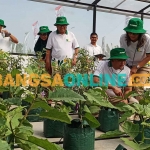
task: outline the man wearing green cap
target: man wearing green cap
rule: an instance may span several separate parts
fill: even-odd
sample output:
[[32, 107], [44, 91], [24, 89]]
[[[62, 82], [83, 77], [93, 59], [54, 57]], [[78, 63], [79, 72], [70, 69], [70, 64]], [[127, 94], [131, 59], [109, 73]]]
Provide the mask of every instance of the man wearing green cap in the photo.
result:
[[5, 27], [6, 29], [6, 27], [3, 20], [1, 18], [0, 20], [0, 49], [6, 52], [10, 52], [10, 45], [11, 45], [10, 41], [12, 41], [14, 43], [18, 43], [18, 41], [16, 37], [11, 34], [11, 33], [4, 29]]
[[[123, 30], [127, 32], [121, 36], [120, 41], [120, 47], [124, 48], [126, 52], [129, 57], [127, 60], [127, 65], [130, 69], [131, 67], [131, 74], [136, 74], [134, 73], [141, 74], [148, 74], [150, 71], [150, 67], [146, 66], [146, 65], [150, 60], [150, 36], [147, 34], [145, 29], [143, 29], [143, 22], [141, 19], [137, 18], [131, 18], [128, 23], [127, 27]], [[140, 94], [141, 93], [137, 91], [140, 89], [136, 87], [136, 91]], [[139, 99], [140, 101], [140, 98]]]
[[54, 25], [56, 26], [57, 30], [51, 33], [49, 36], [47, 43], [46, 50], [47, 48], [46, 57], [46, 67], [50, 74], [52, 73], [51, 68], [51, 61], [56, 60], [61, 62], [66, 58], [71, 58], [72, 60], [72, 64], [75, 65], [76, 63], [77, 56], [78, 52], [79, 45], [74, 34], [71, 32], [67, 31], [67, 25], [69, 25], [69, 23], [67, 21], [66, 17], [57, 17], [56, 22]]
[[[98, 66], [94, 73], [94, 82], [97, 83], [103, 82], [103, 85], [108, 86], [108, 88], [106, 91], [106, 92], [109, 97], [110, 102], [114, 104], [120, 101], [125, 102], [123, 103], [128, 103], [128, 101], [124, 99], [124, 95], [130, 92], [133, 89], [130, 87], [128, 87], [128, 85], [130, 74], [130, 70], [126, 65], [125, 67], [126, 61], [127, 58], [128, 60], [128, 56], [126, 54], [125, 49], [121, 48], [115, 48], [110, 51], [110, 56], [109, 61], [103, 61], [99, 62]], [[123, 98], [121, 99], [122, 100], [114, 98], [117, 96], [121, 96]], [[134, 98], [130, 98], [133, 102], [137, 102]]]

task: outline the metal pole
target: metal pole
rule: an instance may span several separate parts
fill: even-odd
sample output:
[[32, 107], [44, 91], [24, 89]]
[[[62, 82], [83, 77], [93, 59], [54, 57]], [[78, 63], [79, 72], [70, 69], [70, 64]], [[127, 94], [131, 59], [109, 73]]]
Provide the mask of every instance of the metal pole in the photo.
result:
[[93, 33], [96, 33], [96, 5], [94, 5], [93, 8]]
[[144, 16], [145, 15], [141, 14], [141, 20], [143, 20]]

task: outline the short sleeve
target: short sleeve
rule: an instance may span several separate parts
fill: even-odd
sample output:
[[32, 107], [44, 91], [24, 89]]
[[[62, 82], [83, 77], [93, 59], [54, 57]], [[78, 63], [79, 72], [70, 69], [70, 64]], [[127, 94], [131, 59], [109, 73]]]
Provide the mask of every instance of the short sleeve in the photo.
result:
[[150, 36], [147, 34], [145, 34], [146, 38], [145, 48], [145, 52], [148, 54], [150, 54]]
[[50, 33], [47, 41], [46, 48], [47, 49], [49, 50], [52, 49], [53, 45], [52, 41], [53, 33], [51, 33], [51, 35]]
[[98, 75], [103, 74], [103, 71], [105, 62], [101, 61], [102, 62], [99, 62], [97, 67], [95, 71], [94, 72], [94, 76], [100, 76]]
[[123, 35], [125, 34], [121, 35], [120, 40], [120, 47], [123, 48], [124, 48], [124, 44], [123, 44], [125, 39], [125, 35]]
[[79, 45], [77, 40], [74, 34], [72, 32], [73, 42], [72, 40], [72, 45], [73, 49], [79, 48]]

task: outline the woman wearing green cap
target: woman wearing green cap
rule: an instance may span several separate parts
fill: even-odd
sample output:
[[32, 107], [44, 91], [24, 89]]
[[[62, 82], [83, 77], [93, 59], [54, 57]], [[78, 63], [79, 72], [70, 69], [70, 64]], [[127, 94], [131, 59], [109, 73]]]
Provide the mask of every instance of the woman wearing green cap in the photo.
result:
[[[137, 18], [134, 18], [130, 19], [128, 24], [126, 28], [123, 29], [126, 31], [126, 34], [123, 34], [120, 39], [120, 47], [124, 48], [125, 49], [127, 54], [129, 57], [127, 60], [127, 65], [130, 69], [131, 67], [131, 74], [136, 74], [134, 73], [141, 74], [147, 74], [150, 72], [150, 68], [146, 66], [145, 66], [150, 60], [150, 37], [147, 33], [146, 35], [146, 30], [143, 29], [143, 22], [141, 19]], [[140, 88], [136, 88], [136, 90], [140, 95], [139, 89]]]
[[150, 71], [149, 68], [145, 67], [144, 67], [150, 60], [150, 37], [147, 33], [146, 35], [146, 30], [143, 29], [143, 22], [141, 19], [137, 18], [134, 18], [130, 19], [127, 27], [123, 29], [126, 31], [126, 34], [123, 34], [120, 39], [120, 47], [124, 48], [125, 49], [127, 54], [129, 57], [127, 60], [127, 67], [128, 65], [131, 69], [131, 74], [138, 73], [136, 72], [144, 71], [148, 72]]
[[39, 34], [38, 32], [39, 37], [35, 45], [34, 49], [35, 53], [40, 52], [42, 52], [42, 59], [45, 59], [46, 53], [46, 48], [45, 50], [47, 42], [48, 38], [48, 37], [51, 32], [47, 26], [41, 26], [39, 29]]

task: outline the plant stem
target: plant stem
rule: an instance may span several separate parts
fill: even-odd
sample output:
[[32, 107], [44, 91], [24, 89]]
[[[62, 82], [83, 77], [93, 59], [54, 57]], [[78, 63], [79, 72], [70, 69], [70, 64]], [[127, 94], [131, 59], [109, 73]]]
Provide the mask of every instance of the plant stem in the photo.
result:
[[35, 100], [37, 97], [37, 87], [34, 89], [36, 89], [35, 92], [35, 97], [32, 102], [29, 108], [24, 116], [21, 121], [19, 125], [18, 126], [18, 127], [21, 126], [21, 125], [28, 115], [28, 114], [32, 108], [33, 105]]

